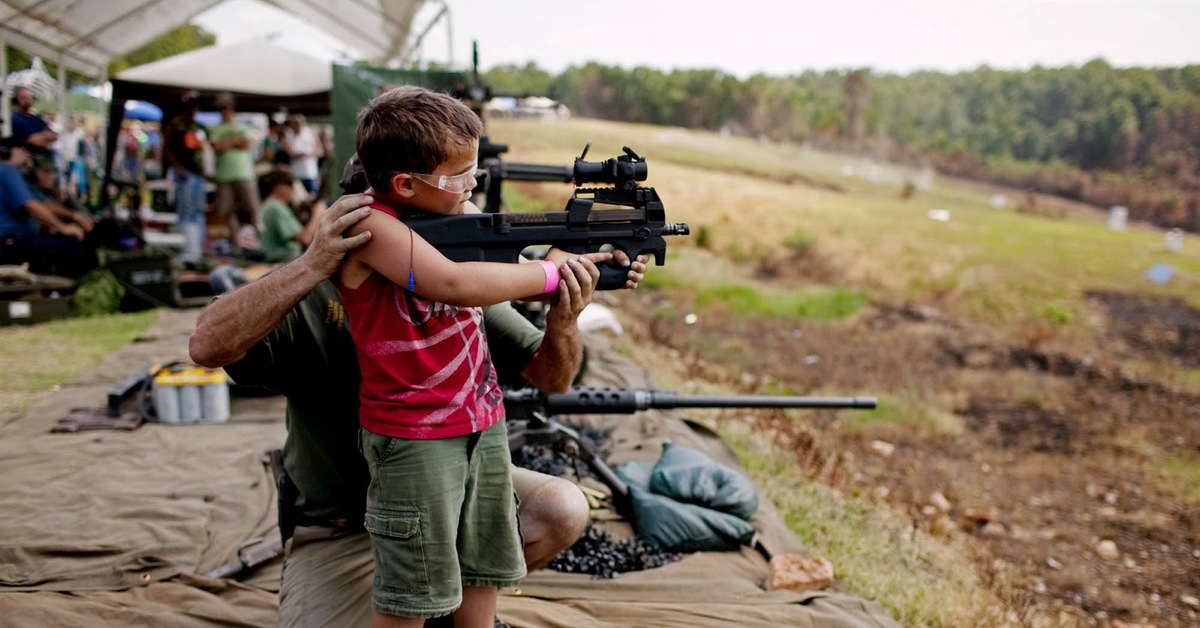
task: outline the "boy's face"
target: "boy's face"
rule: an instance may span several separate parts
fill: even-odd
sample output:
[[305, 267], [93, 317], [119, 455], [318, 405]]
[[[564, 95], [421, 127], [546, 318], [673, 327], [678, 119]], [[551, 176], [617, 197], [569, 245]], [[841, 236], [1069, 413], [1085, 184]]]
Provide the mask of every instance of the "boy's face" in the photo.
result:
[[274, 196], [283, 202], [288, 203], [292, 201], [294, 190], [293, 184], [289, 183], [279, 183], [274, 186], [273, 192]]
[[[468, 145], [454, 149], [445, 161], [427, 177], [419, 177], [407, 176], [402, 179], [398, 176], [393, 179], [393, 185], [403, 182], [404, 187], [411, 187], [411, 194], [401, 194], [405, 197], [404, 204], [420, 211], [442, 215], [456, 215], [462, 213], [464, 205], [471, 197], [471, 193], [476, 185], [474, 178], [478, 156], [478, 140], [474, 140]], [[443, 176], [452, 179], [452, 183], [459, 183], [464, 189], [460, 191], [437, 188], [437, 181]]]

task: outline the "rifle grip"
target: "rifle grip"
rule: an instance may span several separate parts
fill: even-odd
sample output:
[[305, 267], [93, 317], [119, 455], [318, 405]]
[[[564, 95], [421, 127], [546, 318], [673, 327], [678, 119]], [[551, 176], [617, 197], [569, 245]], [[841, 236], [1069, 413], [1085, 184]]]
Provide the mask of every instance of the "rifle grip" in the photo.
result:
[[596, 286], [596, 290], [615, 290], [624, 288], [628, 279], [629, 268], [617, 266], [605, 263], [597, 265], [600, 272], [600, 278]]

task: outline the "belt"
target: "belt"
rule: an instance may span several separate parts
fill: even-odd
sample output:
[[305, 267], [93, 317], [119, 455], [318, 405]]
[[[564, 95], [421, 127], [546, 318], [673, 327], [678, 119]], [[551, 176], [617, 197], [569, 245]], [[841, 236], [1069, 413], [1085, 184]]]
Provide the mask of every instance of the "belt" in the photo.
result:
[[311, 517], [298, 512], [295, 522], [297, 526], [330, 528], [350, 532], [361, 532], [365, 531], [364, 522], [364, 518], [360, 516], [356, 518], [342, 517]]

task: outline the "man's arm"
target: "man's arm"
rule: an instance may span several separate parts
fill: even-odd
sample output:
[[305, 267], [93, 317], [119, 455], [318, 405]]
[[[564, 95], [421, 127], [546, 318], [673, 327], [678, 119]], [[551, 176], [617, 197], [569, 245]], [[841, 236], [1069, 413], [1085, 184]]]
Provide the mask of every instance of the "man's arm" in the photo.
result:
[[92, 231], [94, 224], [91, 218], [84, 212], [71, 209], [67, 207], [57, 200], [42, 201], [62, 222], [77, 224], [84, 232], [88, 232]]
[[[566, 391], [574, 380], [582, 362], [582, 343], [577, 324], [577, 318], [591, 301], [601, 272], [589, 259], [579, 258], [565, 264], [561, 270], [562, 280], [557, 297], [547, 311], [545, 332], [541, 344], [521, 374], [532, 385], [542, 391], [554, 393]], [[629, 267], [628, 287], [634, 290], [644, 277], [647, 260], [646, 256], [640, 256], [630, 264], [623, 252], [615, 251], [613, 263]]]
[[363, 194], [341, 197], [333, 206], [323, 212], [312, 245], [298, 258], [263, 277], [215, 300], [202, 311], [197, 321], [197, 327], [189, 342], [189, 354], [195, 363], [212, 368], [224, 366], [238, 360], [269, 333], [306, 294], [336, 271], [347, 251], [364, 244], [372, 237], [368, 230], [349, 238], [343, 238], [343, 231], [367, 216], [372, 198]]
[[84, 229], [78, 224], [65, 222], [58, 217], [50, 204], [30, 199], [24, 206], [34, 219], [52, 233], [71, 236], [83, 241], [84, 235]]

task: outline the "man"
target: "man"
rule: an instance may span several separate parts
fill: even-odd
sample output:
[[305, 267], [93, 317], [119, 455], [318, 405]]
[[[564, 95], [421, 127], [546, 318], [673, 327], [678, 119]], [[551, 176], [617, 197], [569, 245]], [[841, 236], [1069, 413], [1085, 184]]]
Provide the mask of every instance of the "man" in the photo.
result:
[[318, 159], [322, 154], [322, 147], [317, 135], [306, 123], [305, 117], [301, 114], [292, 114], [287, 117], [283, 146], [290, 159], [290, 166], [293, 176], [299, 181], [310, 196], [316, 194], [318, 190], [317, 179], [319, 172]]
[[[358, 446], [357, 398], [359, 377], [354, 349], [336, 291], [326, 279], [335, 272], [347, 251], [368, 241], [370, 232], [343, 239], [342, 232], [369, 214], [370, 196], [355, 195], [342, 198], [322, 213], [314, 242], [299, 258], [213, 302], [201, 314], [189, 346], [193, 361], [209, 367], [224, 366], [238, 384], [261, 384], [288, 396], [284, 465], [298, 490], [299, 524], [288, 546], [280, 598], [280, 619], [283, 626], [366, 626], [370, 624], [373, 569], [369, 536], [361, 529], [369, 474]], [[507, 305], [493, 306], [485, 314], [489, 344], [501, 383], [513, 384], [522, 378], [544, 390], [561, 391], [570, 386], [583, 355], [575, 320], [591, 298], [598, 271], [591, 263], [569, 280], [548, 312], [545, 337]], [[513, 470], [514, 489], [521, 501], [519, 515], [528, 570], [543, 566], [582, 535], [588, 520], [588, 504], [579, 489], [567, 481], [523, 470]], [[645, 267], [644, 258], [630, 265], [630, 280], [640, 283]]]
[[250, 129], [237, 121], [233, 94], [225, 92], [216, 95], [215, 102], [223, 121], [210, 129], [209, 140], [215, 154], [215, 177], [217, 189], [216, 202], [218, 213], [224, 218], [229, 229], [229, 238], [235, 251], [240, 248], [236, 242], [240, 222], [238, 210], [244, 210], [247, 225], [257, 225], [260, 202], [259, 192], [254, 174], [254, 161], [250, 151], [252, 141]]
[[32, 89], [25, 87], [16, 87], [13, 94], [12, 133], [19, 141], [24, 142], [30, 151], [37, 154], [50, 155], [52, 147], [58, 136], [50, 127], [48, 122], [38, 114], [31, 111], [35, 101], [35, 95]]
[[9, 264], [29, 263], [31, 272], [78, 277], [84, 272], [83, 251], [84, 228], [78, 222], [66, 219], [50, 205], [35, 198], [19, 170], [31, 158], [25, 142], [13, 136], [0, 139], [0, 263]]
[[181, 111], [169, 119], [163, 130], [163, 148], [166, 165], [171, 168], [174, 189], [177, 223], [184, 237], [184, 246], [180, 258], [187, 262], [199, 262], [203, 250], [206, 226], [204, 213], [206, 202], [205, 179], [203, 175], [203, 149], [205, 141], [204, 130], [194, 119], [199, 110], [199, 93], [190, 90], [181, 97]]

